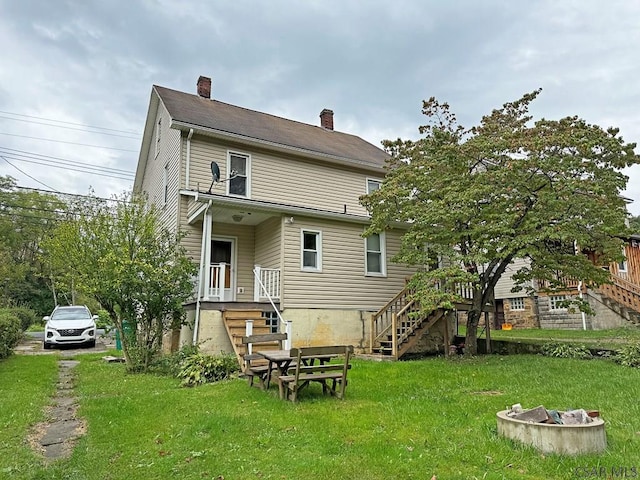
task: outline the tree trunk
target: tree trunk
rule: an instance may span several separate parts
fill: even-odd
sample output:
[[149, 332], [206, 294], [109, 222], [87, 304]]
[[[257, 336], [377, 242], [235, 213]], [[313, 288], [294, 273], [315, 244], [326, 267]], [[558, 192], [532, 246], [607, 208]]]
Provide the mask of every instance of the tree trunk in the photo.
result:
[[477, 355], [477, 330], [480, 318], [481, 318], [482, 310], [474, 308], [468, 311], [467, 318], [466, 332], [465, 345], [465, 355]]

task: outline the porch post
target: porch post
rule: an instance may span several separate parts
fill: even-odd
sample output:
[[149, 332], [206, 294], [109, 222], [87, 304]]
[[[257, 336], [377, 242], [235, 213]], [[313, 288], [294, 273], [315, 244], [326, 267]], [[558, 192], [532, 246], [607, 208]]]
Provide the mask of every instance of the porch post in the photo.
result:
[[[246, 336], [250, 336], [252, 335], [253, 327], [253, 320], [251, 319], [247, 319], [246, 321], [245, 330], [245, 334]], [[252, 344], [248, 342], [247, 346], [248, 350], [248, 354], [251, 355], [252, 353]]]
[[211, 244], [212, 222], [212, 217], [211, 213], [207, 211], [203, 219], [204, 224], [203, 227], [203, 244], [205, 249], [204, 252], [204, 280], [205, 278], [204, 287], [204, 293], [203, 297], [205, 301], [209, 300], [211, 280]]
[[260, 301], [261, 291], [261, 287], [259, 279], [260, 279], [261, 271], [261, 266], [259, 265], [254, 265], [254, 302], [258, 302]]
[[286, 321], [285, 322], [285, 332], [287, 336], [284, 345], [285, 350], [290, 350], [292, 347], [292, 321], [288, 320]]

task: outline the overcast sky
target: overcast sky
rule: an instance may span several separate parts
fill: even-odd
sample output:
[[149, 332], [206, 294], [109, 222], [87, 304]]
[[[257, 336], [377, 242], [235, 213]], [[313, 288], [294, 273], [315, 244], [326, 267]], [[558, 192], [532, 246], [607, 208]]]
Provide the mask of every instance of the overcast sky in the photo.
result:
[[[92, 188], [101, 197], [131, 189], [152, 84], [194, 93], [199, 74], [213, 78], [212, 96], [221, 101], [317, 125], [322, 108], [333, 109], [335, 129], [355, 134], [379, 146], [382, 139], [417, 138], [417, 127], [422, 124], [421, 101], [432, 96], [449, 103], [463, 125], [472, 126], [486, 113], [539, 87], [544, 90], [532, 108], [534, 116], [555, 119], [575, 114], [594, 124], [619, 127], [625, 140], [640, 143], [640, 2], [627, 0], [449, 0], [304, 0], [175, 1], [171, 0], [0, 0], [0, 175], [11, 175], [23, 186], [85, 194]], [[640, 216], [640, 165], [626, 172], [630, 177], [626, 195], [635, 201], [629, 210]]]

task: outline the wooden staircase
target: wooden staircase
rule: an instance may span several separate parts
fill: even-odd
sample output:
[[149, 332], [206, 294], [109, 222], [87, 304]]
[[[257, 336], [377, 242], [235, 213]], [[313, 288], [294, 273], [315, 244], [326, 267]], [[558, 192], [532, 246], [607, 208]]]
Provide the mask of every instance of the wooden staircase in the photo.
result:
[[418, 315], [420, 308], [416, 301], [411, 299], [411, 291], [405, 288], [381, 309], [372, 316], [371, 322], [370, 353], [376, 353], [396, 359], [400, 358], [416, 345], [423, 335], [439, 321], [446, 318], [447, 311], [441, 308], [433, 310], [426, 315]]
[[610, 275], [613, 283], [600, 286], [598, 290], [608, 307], [630, 322], [636, 325], [640, 325], [640, 286], [618, 275]]
[[[244, 369], [244, 363], [243, 358], [247, 351], [247, 345], [242, 344], [242, 337], [246, 336], [246, 326], [247, 320], [253, 320], [253, 326], [252, 335], [259, 335], [271, 333], [271, 326], [267, 325], [267, 319], [264, 318], [261, 310], [227, 310], [223, 312], [223, 322], [241, 369]], [[260, 350], [278, 349], [279, 345], [274, 344], [273, 346], [261, 344]], [[256, 365], [260, 364], [260, 360], [254, 360], [251, 365]]]

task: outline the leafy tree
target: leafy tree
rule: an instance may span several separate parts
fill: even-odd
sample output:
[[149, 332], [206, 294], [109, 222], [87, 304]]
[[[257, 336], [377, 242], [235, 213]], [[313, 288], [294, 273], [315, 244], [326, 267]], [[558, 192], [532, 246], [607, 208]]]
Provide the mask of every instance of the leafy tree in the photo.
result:
[[45, 243], [44, 247], [58, 284], [95, 297], [110, 316], [122, 339], [123, 354], [130, 370], [146, 371], [154, 357], [160, 352], [163, 334], [183, 320], [182, 304], [192, 292], [192, 278], [197, 268], [186, 255], [180, 244], [181, 236], [173, 234], [161, 227], [156, 210], [147, 208], [143, 199], [123, 197], [109, 203], [95, 200], [84, 201], [78, 218], [60, 225], [51, 240]]
[[629, 221], [629, 224], [631, 232], [637, 235], [640, 234], [640, 216], [632, 216]]
[[[513, 276], [519, 289], [535, 279], [547, 280], [551, 289], [561, 289], [568, 278], [579, 279], [593, 285], [608, 281], [608, 272], [588, 260], [587, 255], [575, 255], [573, 246], [595, 253], [603, 264], [619, 259], [622, 245], [619, 236], [625, 233], [626, 206], [620, 194], [628, 180], [618, 169], [640, 162], [634, 151], [635, 144], [625, 143], [614, 128], [604, 129], [574, 116], [556, 120], [541, 119], [534, 122], [528, 112], [530, 103], [540, 94], [537, 90], [484, 116], [479, 125], [469, 129], [459, 126], [448, 105], [433, 98], [422, 103], [428, 123], [419, 129], [423, 137], [416, 141], [402, 140], [384, 142], [391, 156], [382, 188], [360, 199], [372, 216], [372, 222], [365, 235], [391, 228], [396, 221], [406, 223], [408, 228], [395, 261], [420, 267], [411, 283], [424, 310], [440, 307], [450, 308], [460, 299], [453, 284], [467, 283], [472, 292], [472, 304], [468, 313], [466, 346], [469, 354], [477, 351], [477, 328], [484, 306], [492, 304], [496, 284], [514, 258], [524, 258], [530, 261]], [[445, 260], [439, 267], [429, 270], [425, 267], [436, 255]]]
[[47, 237], [58, 222], [67, 215], [65, 202], [53, 194], [19, 190], [13, 177], [0, 177], [0, 303], [7, 305], [22, 305], [32, 307], [40, 316], [49, 313], [54, 305], [54, 299], [47, 280], [43, 275], [45, 270], [39, 258], [40, 243]]

